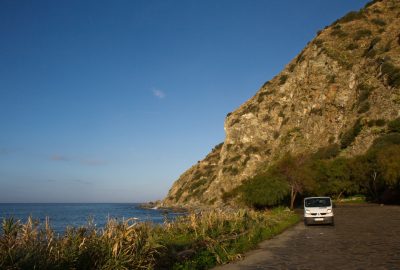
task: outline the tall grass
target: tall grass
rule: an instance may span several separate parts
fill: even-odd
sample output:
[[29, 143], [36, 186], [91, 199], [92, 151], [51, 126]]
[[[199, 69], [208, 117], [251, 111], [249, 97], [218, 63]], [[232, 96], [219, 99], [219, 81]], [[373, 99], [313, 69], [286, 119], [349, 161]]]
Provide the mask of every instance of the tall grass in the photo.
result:
[[259, 242], [280, 232], [284, 229], [298, 221], [298, 216], [282, 209], [275, 210], [259, 212], [249, 210], [229, 211], [215, 210], [199, 213], [192, 213], [184, 217], [180, 217], [173, 221], [167, 221], [162, 225], [137, 222], [132, 219], [123, 221], [109, 220], [104, 228], [98, 228], [91, 222], [84, 226], [75, 228], [68, 228], [63, 235], [56, 234], [52, 229], [48, 220], [41, 224], [30, 217], [25, 223], [11, 218], [3, 219], [0, 235], [0, 269], [206, 269], [216, 265], [240, 258], [244, 252], [252, 248]]

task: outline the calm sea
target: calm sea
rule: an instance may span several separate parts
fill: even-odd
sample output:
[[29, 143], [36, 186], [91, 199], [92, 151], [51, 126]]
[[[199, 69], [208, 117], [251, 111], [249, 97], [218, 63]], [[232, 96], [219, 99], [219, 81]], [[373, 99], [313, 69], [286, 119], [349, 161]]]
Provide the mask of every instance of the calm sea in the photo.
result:
[[172, 219], [181, 214], [177, 213], [166, 213], [165, 211], [149, 209], [140, 209], [139, 204], [119, 203], [46, 203], [41, 204], [23, 203], [0, 203], [0, 222], [7, 217], [13, 217], [25, 221], [30, 216], [43, 222], [49, 216], [51, 226], [57, 233], [62, 233], [67, 226], [81, 226], [87, 224], [88, 218], [93, 218], [94, 222], [98, 228], [103, 227], [109, 218], [114, 218], [121, 220], [134, 217], [141, 221], [150, 221], [156, 223], [162, 223], [167, 218]]

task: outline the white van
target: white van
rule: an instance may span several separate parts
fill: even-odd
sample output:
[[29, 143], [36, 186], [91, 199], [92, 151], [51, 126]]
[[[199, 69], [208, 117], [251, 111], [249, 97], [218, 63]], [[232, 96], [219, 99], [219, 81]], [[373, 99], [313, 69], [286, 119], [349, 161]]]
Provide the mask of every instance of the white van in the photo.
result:
[[308, 197], [304, 199], [304, 225], [315, 224], [329, 224], [334, 225], [334, 217], [332, 201], [330, 197]]

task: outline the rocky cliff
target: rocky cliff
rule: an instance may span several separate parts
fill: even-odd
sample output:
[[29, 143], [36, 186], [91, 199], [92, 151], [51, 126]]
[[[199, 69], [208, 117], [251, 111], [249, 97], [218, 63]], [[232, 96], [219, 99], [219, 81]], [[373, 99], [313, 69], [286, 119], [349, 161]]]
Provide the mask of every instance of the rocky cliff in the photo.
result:
[[[222, 204], [222, 195], [231, 190], [253, 175], [262, 167], [267, 166], [288, 152], [295, 153], [312, 152], [335, 143], [341, 145], [341, 155], [350, 156], [363, 153], [386, 127], [383, 123], [400, 116], [400, 0], [384, 0], [372, 2], [358, 12], [351, 12], [317, 34], [314, 40], [309, 43], [297, 57], [290, 62], [280, 74], [263, 85], [253, 97], [227, 116], [225, 123], [226, 140], [217, 146], [202, 160], [183, 173], [173, 185], [162, 204], [166, 206], [179, 205]], [[361, 130], [353, 140], [345, 142], [344, 136], [356, 123], [361, 126]]]

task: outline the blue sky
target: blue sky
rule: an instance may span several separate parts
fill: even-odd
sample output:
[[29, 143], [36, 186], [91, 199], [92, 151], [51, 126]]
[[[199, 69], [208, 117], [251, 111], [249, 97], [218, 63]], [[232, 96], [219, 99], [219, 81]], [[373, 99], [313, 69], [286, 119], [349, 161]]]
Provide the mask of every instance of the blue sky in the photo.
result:
[[226, 115], [255, 94], [261, 85], [279, 72], [315, 36], [316, 32], [351, 10], [357, 10], [365, 5], [366, 0], [312, 0], [304, 1], [290, 0], [252, 0], [194, 0], [78, 1], [33, 1], [2, 0], [0, 4], [0, 202], [140, 202], [163, 198], [174, 181], [188, 168], [202, 158], [217, 144], [223, 141], [225, 136], [223, 126]]

